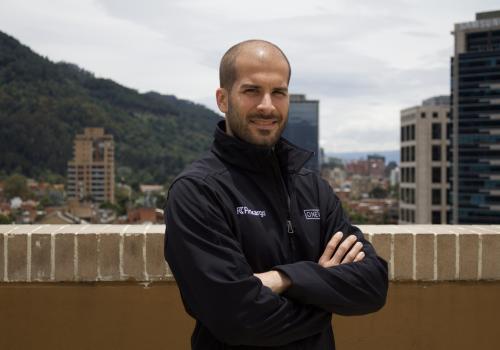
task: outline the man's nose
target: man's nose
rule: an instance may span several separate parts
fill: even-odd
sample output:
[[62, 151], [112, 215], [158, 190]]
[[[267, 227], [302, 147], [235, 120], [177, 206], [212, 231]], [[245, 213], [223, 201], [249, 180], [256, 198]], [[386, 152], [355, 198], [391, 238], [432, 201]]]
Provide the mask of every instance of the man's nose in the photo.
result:
[[262, 97], [262, 98], [258, 106], [257, 105], [257, 110], [262, 114], [267, 115], [271, 114], [275, 109], [271, 96], [269, 93], [265, 93]]

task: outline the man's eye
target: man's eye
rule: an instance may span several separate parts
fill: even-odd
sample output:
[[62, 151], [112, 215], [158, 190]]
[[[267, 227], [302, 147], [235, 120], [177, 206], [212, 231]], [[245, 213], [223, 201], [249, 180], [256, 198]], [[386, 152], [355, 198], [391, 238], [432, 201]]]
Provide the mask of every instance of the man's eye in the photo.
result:
[[253, 93], [257, 92], [257, 89], [253, 88], [247, 88], [249, 89], [245, 89], [244, 91], [249, 93]]

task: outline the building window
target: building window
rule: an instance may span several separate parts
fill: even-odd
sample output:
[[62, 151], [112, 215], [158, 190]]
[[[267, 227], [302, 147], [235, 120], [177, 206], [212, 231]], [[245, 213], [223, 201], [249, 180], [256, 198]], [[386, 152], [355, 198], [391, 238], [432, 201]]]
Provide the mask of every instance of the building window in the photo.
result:
[[433, 118], [438, 118], [438, 113], [437, 112], [433, 112], [432, 115]]
[[439, 211], [432, 211], [432, 224], [441, 224], [441, 212]]
[[405, 141], [406, 139], [406, 127], [401, 127], [401, 141]]
[[441, 138], [441, 124], [439, 123], [433, 123], [432, 126], [432, 139], [436, 140], [440, 140]]
[[409, 199], [411, 204], [415, 204], [415, 189], [409, 189], [409, 197], [410, 197]]
[[409, 156], [411, 162], [415, 161], [415, 146], [411, 146], [410, 149], [410, 158]]
[[416, 179], [415, 181], [415, 167], [413, 167], [409, 169], [410, 171], [410, 181], [408, 182], [415, 183]]
[[401, 160], [402, 162], [406, 162], [410, 161], [410, 149], [411, 147], [407, 146], [409, 147], [402, 147]]
[[440, 205], [441, 203], [441, 190], [439, 189], [432, 189], [432, 205]]
[[411, 140], [415, 140], [415, 124], [413, 124], [409, 126], [409, 139]]
[[432, 167], [432, 182], [435, 183], [441, 183], [441, 167]]
[[415, 223], [415, 211], [413, 210], [409, 210], [410, 216], [409, 220], [411, 223]]
[[426, 117], [426, 113], [424, 112], [421, 113], [421, 118], [425, 118]]
[[433, 145], [432, 148], [432, 161], [440, 161], [441, 159], [441, 146], [439, 145]]

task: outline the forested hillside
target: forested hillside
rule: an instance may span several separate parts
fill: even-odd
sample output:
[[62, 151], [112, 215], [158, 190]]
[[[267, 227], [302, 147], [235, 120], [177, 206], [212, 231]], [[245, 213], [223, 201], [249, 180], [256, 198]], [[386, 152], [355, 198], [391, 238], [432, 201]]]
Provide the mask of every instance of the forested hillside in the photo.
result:
[[166, 183], [192, 160], [208, 149], [215, 124], [220, 118], [217, 114], [201, 105], [152, 92], [143, 94], [107, 79], [101, 79], [75, 65], [66, 63], [55, 63], [35, 53], [12, 37], [0, 32], [0, 172], [7, 174], [17, 172], [33, 178], [53, 174], [65, 175], [67, 162], [72, 156], [72, 144], [75, 134], [82, 132], [84, 127], [104, 127], [106, 132], [114, 136], [117, 174], [129, 183], [148, 182]]

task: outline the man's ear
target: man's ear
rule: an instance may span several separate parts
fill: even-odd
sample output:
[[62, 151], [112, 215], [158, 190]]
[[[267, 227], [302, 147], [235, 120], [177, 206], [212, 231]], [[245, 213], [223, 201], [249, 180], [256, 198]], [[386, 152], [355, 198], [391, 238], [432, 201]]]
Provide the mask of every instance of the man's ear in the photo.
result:
[[218, 88], [216, 91], [216, 99], [219, 110], [223, 113], [226, 114], [228, 110], [228, 98], [229, 98], [227, 90], [224, 88]]

